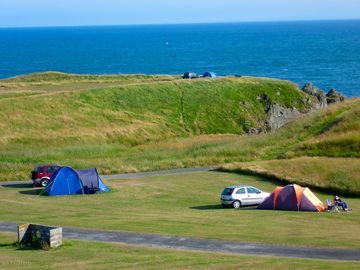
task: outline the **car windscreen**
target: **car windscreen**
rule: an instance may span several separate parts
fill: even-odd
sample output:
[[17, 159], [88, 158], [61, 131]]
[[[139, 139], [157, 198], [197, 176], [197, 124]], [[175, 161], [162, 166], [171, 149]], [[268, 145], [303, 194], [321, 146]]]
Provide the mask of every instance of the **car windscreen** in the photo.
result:
[[234, 189], [235, 188], [225, 188], [223, 192], [222, 191], [222, 195], [231, 195], [233, 193]]

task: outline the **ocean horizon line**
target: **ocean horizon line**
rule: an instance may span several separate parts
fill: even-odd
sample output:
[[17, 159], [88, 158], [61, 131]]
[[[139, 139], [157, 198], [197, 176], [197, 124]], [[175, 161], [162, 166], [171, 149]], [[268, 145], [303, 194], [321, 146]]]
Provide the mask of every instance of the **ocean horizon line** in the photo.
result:
[[135, 27], [142, 26], [146, 27], [157, 26], [170, 26], [201, 25], [212, 25], [217, 24], [215, 25], [224, 24], [222, 25], [231, 24], [260, 24], [283, 23], [303, 23], [310, 22], [308, 23], [325, 22], [338, 22], [345, 21], [343, 22], [356, 21], [360, 21], [360, 18], [345, 18], [343, 19], [311, 19], [289, 20], [258, 20], [238, 21], [216, 22], [191, 22], [157, 23], [121, 24], [102, 24], [90, 25], [92, 24], [86, 25], [56, 25], [42, 26], [38, 25], [30, 26], [0, 26], [0, 29], [38, 29], [61, 28], [91, 28], [100, 27], [98, 28], [105, 27]]

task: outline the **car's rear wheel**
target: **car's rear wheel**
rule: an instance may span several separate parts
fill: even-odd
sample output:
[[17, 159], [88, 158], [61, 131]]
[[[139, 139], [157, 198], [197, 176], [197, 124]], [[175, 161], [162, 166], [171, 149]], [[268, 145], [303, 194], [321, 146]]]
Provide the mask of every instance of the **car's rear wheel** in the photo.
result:
[[241, 207], [241, 202], [239, 201], [234, 201], [232, 205], [233, 207], [233, 208], [237, 209]]
[[41, 185], [42, 187], [46, 187], [48, 182], [48, 179], [44, 179], [42, 180], [41, 181]]

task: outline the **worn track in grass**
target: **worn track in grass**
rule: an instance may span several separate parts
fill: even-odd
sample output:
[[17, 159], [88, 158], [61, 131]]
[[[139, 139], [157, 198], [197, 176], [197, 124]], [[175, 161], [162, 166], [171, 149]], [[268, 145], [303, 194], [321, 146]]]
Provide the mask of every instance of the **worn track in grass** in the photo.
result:
[[[296, 258], [322, 259], [329, 260], [347, 260], [360, 261], [360, 250], [350, 249], [313, 248], [301, 246], [273, 245], [242, 242], [235, 242], [216, 240], [197, 239], [193, 238], [137, 233], [83, 229], [77, 228], [63, 227], [63, 238], [70, 239], [92, 241], [121, 243], [133, 245], [137, 245], [172, 249], [200, 251], [227, 253], [245, 255], [268, 256], [274, 256]], [[9, 232], [16, 232], [18, 224], [9, 222], [0, 222], [0, 231]]]

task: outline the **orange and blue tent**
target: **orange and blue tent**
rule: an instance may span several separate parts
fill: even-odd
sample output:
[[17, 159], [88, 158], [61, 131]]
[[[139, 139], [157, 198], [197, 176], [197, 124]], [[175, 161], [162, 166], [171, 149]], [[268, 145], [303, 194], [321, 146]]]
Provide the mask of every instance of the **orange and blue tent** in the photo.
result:
[[309, 188], [300, 186], [295, 184], [291, 184], [284, 187], [276, 187], [274, 191], [258, 206], [258, 209], [277, 210], [300, 211], [325, 211], [327, 207], [323, 204]]

